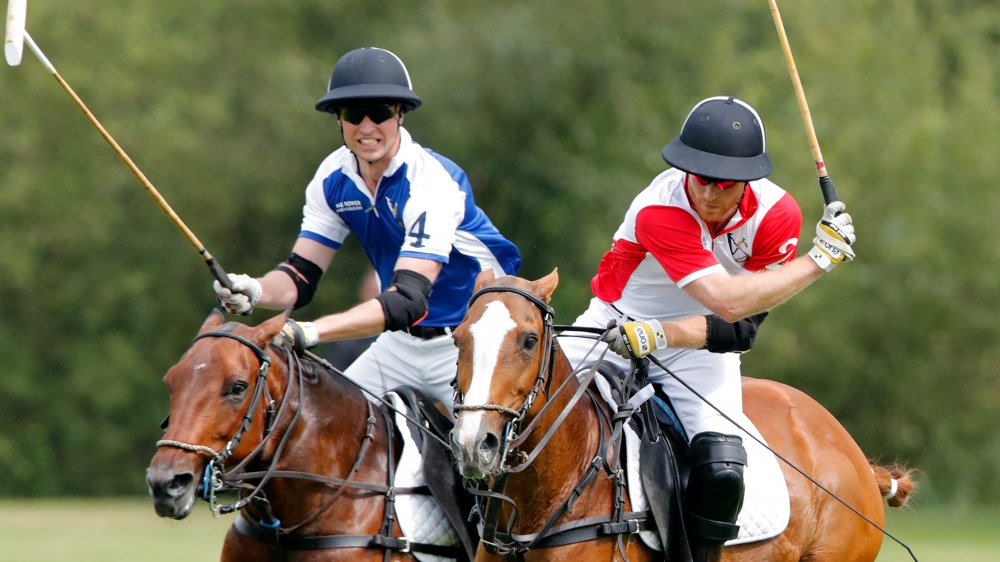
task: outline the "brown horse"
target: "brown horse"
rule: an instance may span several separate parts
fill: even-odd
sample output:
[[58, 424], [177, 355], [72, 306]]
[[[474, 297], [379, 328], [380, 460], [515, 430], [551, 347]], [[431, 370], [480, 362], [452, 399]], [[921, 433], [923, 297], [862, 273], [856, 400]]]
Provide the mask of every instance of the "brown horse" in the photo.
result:
[[[225, 538], [221, 557], [222, 561], [286, 560], [293, 561], [415, 560], [413, 551], [464, 559], [468, 557], [457, 548], [412, 544], [402, 537], [393, 506], [405, 494], [426, 491], [392, 488], [392, 474], [401, 450], [401, 439], [392, 429], [391, 416], [373, 405], [359, 390], [338, 373], [324, 369], [318, 361], [292, 352], [278, 335], [288, 315], [279, 315], [253, 328], [233, 322], [223, 325], [222, 316], [217, 310], [205, 320], [192, 346], [163, 378], [171, 396], [168, 428], [147, 470], [147, 481], [157, 515], [178, 519], [188, 516], [199, 494], [210, 502], [215, 512], [240, 512]], [[215, 492], [220, 483], [240, 489], [240, 496], [232, 505], [219, 505]]]
[[[454, 336], [459, 349], [458, 388], [463, 400], [457, 403], [452, 448], [464, 477], [503, 486], [488, 497], [508, 499], [498, 513], [483, 515], [514, 523], [506, 538], [518, 537], [525, 560], [620, 560], [623, 553], [631, 561], [662, 559], [663, 554], [649, 549], [635, 534], [599, 535], [588, 541], [546, 545], [532, 550], [528, 540], [546, 529], [571, 528], [570, 522], [591, 520], [611, 513], [614, 473], [601, 472], [582, 485], [595, 461], [595, 453], [613, 461], [614, 453], [607, 450], [611, 416], [604, 403], [579, 396], [577, 379], [561, 350], [550, 346], [553, 330], [548, 303], [558, 282], [556, 271], [535, 282], [507, 276], [492, 282], [492, 275], [480, 275], [468, 314]], [[891, 505], [902, 505], [913, 486], [907, 470], [870, 465], [860, 448], [831, 414], [802, 392], [773, 381], [744, 378], [744, 410], [773, 449], [881, 527], [884, 523], [884, 496], [888, 496], [893, 477], [898, 487]], [[723, 561], [806, 561], [849, 562], [874, 561], [883, 539], [880, 531], [789, 467], [781, 465], [790, 495], [791, 518], [784, 532], [774, 538], [725, 548]], [[485, 536], [475, 560], [503, 559], [503, 550], [490, 543]], [[516, 437], [506, 431], [515, 416], [522, 434]]]

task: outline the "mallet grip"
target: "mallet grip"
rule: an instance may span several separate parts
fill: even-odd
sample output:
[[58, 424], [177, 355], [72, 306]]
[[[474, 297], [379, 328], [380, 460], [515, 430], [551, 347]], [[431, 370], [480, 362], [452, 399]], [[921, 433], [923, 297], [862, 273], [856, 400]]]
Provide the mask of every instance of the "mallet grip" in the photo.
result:
[[220, 265], [207, 251], [203, 251], [203, 257], [206, 264], [215, 278], [224, 287], [232, 291], [232, 283], [227, 274]]
[[830, 175], [823, 175], [819, 177], [819, 183], [826, 204], [828, 205], [833, 202], [840, 200], [837, 190], [829, 176]]

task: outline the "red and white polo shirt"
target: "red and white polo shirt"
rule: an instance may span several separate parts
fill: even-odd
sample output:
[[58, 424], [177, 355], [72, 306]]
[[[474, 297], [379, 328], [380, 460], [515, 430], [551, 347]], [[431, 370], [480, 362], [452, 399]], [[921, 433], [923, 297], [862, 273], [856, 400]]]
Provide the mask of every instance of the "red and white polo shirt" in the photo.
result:
[[766, 178], [748, 182], [736, 213], [721, 231], [713, 234], [692, 206], [684, 187], [686, 173], [674, 167], [658, 175], [649, 186], [635, 198], [614, 237], [613, 246], [602, 258], [591, 285], [594, 295], [635, 319], [676, 319], [711, 313], [682, 289], [694, 280], [711, 274], [724, 272], [739, 275], [778, 267], [795, 258], [802, 222], [801, 210], [791, 195]]

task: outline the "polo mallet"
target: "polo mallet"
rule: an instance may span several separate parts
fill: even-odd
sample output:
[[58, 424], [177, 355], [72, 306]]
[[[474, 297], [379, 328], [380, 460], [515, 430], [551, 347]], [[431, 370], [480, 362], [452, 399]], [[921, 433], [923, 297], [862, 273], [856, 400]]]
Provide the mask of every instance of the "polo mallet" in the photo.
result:
[[769, 0], [772, 16], [779, 38], [798, 103], [811, 151], [813, 156], [821, 190], [826, 204], [840, 200], [837, 190], [829, 176], [823, 159], [806, 98], [793, 57], [778, 8], [775, 0]]
[[45, 66], [88, 119], [163, 211], [200, 254], [213, 275], [221, 284], [231, 290], [232, 285], [226, 273], [195, 235], [185, 224], [127, 154], [107, 131], [70, 86], [63, 78], [32, 39], [26, 28], [26, 0], [8, 0], [8, 6], [4, 50], [7, 63], [11, 66], [18, 66], [21, 62], [24, 42], [28, 45], [39, 61]]

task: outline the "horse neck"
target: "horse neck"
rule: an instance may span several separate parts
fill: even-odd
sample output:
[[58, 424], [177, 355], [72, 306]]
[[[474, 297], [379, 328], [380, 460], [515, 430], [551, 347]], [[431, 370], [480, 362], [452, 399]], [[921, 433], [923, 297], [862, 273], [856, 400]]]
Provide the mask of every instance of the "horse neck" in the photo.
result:
[[[280, 428], [276, 428], [276, 432], [292, 431], [278, 464], [282, 469], [313, 472], [319, 474], [340, 474], [352, 465], [362, 441], [369, 432], [369, 419], [371, 415], [368, 402], [360, 390], [339, 374], [327, 371], [318, 364], [308, 359], [303, 359], [296, 368], [306, 369], [301, 375], [293, 370], [289, 371], [287, 359], [282, 367], [289, 381], [285, 388], [290, 394], [288, 411], [282, 416]], [[301, 400], [298, 394], [301, 384]], [[275, 434], [275, 442], [280, 437]]]
[[[599, 424], [603, 423], [598, 416], [591, 398], [585, 394], [577, 402], [527, 470], [508, 475], [506, 492], [519, 507], [518, 528], [527, 531], [535, 529], [556, 509], [566, 501], [597, 454], [600, 441]], [[552, 370], [552, 378], [549, 395], [553, 395], [564, 383], [567, 387], [551, 402], [546, 401], [536, 407], [546, 407], [543, 416], [522, 448], [528, 455], [535, 449], [569, 402], [579, 385], [562, 350], [556, 352]], [[597, 482], [606, 480], [598, 477]]]
[[[275, 470], [308, 473], [322, 476], [374, 483], [385, 483], [384, 473], [388, 460], [386, 456], [388, 433], [381, 416], [369, 408], [368, 401], [360, 391], [338, 374], [327, 372], [317, 365], [302, 363], [307, 372], [300, 376], [294, 371], [289, 373], [287, 358], [282, 354], [283, 364], [280, 368], [290, 382], [284, 387], [290, 394], [288, 407], [276, 424], [266, 451], [255, 463], [254, 470], [267, 470], [273, 462]], [[324, 498], [324, 494], [316, 492], [324, 486], [301, 478], [274, 478], [266, 485], [265, 492], [274, 511], [284, 522], [293, 523], [314, 517]], [[324, 525], [325, 515], [310, 525]], [[281, 451], [276, 450], [283, 439], [286, 443]], [[300, 382], [302, 386], [301, 401], [298, 396]], [[275, 453], [279, 458], [274, 462]]]

